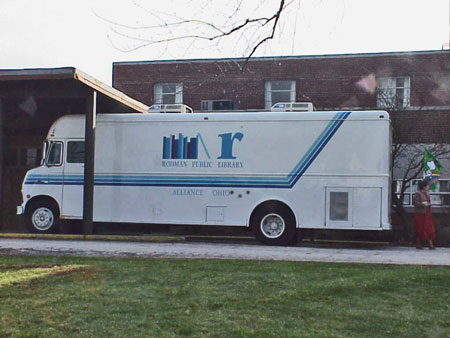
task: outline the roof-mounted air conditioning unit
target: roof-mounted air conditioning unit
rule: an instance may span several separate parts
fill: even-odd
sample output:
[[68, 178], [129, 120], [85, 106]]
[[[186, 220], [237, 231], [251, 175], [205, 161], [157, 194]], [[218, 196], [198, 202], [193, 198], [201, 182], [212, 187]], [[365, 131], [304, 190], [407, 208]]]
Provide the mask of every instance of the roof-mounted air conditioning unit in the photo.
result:
[[148, 110], [149, 113], [193, 113], [193, 109], [186, 105], [182, 104], [159, 104], [155, 105], [152, 105]]
[[276, 104], [272, 106], [271, 111], [274, 112], [296, 112], [313, 111], [314, 109], [313, 104], [309, 102], [290, 102], [288, 103], [276, 103]]

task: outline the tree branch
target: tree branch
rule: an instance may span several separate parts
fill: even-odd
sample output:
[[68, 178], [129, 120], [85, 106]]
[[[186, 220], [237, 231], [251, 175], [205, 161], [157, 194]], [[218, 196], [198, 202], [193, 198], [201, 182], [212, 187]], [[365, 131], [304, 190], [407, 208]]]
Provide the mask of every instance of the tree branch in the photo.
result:
[[[240, 68], [244, 71], [249, 60], [263, 44], [274, 38], [280, 21], [281, 14], [293, 1], [280, 0], [275, 13], [270, 16], [265, 16], [249, 17], [243, 20], [238, 20], [230, 23], [230, 19], [234, 17], [237, 13], [241, 11], [241, 7], [244, 0], [237, 0], [235, 7], [231, 14], [222, 26], [212, 21], [208, 21], [199, 19], [183, 19], [174, 15], [170, 15], [174, 20], [166, 21], [168, 14], [159, 13], [158, 15], [153, 11], [146, 11], [157, 20], [160, 24], [147, 26], [131, 25], [116, 22], [112, 20], [105, 18], [94, 12], [97, 17], [111, 25], [110, 30], [117, 36], [136, 42], [138, 44], [129, 48], [120, 48], [109, 38], [114, 47], [124, 52], [132, 52], [152, 45], [183, 40], [200, 40], [215, 41], [233, 36], [240, 32], [242, 33], [241, 39], [247, 38], [246, 32], [259, 31], [262, 29], [263, 36], [259, 38], [255, 36], [250, 39], [248, 48], [249, 52], [246, 57], [245, 62]], [[263, 8], [263, 4], [268, 5], [261, 1], [260, 7]], [[266, 27], [270, 27], [270, 31], [266, 31]], [[156, 35], [159, 38], [151, 38]], [[192, 33], [184, 34], [191, 31]]]

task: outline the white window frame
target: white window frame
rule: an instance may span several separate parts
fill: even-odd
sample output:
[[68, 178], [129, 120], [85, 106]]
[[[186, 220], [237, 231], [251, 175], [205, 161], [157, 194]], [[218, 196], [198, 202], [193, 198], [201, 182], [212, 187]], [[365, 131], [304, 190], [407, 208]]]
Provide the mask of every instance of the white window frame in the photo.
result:
[[[429, 193], [433, 207], [450, 207], [450, 192], [448, 188], [450, 186], [450, 179], [446, 178], [447, 179], [439, 179], [437, 182], [437, 191], [429, 191]], [[421, 179], [415, 179], [409, 183], [404, 195], [403, 206], [413, 208], [413, 197], [417, 189], [418, 183]], [[401, 188], [402, 180], [392, 180], [395, 187], [395, 193], [397, 194], [397, 198], [400, 198], [400, 192]], [[441, 185], [446, 185], [447, 188], [441, 187]]]
[[[377, 108], [388, 108], [392, 109], [399, 108], [404, 108], [409, 107], [410, 103], [410, 85], [411, 81], [409, 76], [402, 76], [398, 77], [382, 77], [377, 79]], [[398, 101], [399, 96], [401, 101]]]
[[[273, 80], [269, 81], [265, 81], [265, 108], [266, 109], [270, 110], [273, 105], [279, 102], [273, 102], [272, 99], [272, 93], [277, 92], [289, 92], [290, 94], [290, 101], [288, 102], [295, 102], [296, 100], [296, 81], [292, 80]], [[274, 82], [290, 82], [290, 89], [288, 90], [272, 90], [272, 83]]]
[[[183, 102], [183, 87], [182, 83], [156, 83], [154, 86], [154, 104], [182, 104]], [[175, 97], [175, 102], [164, 102], [163, 98], [165, 97], [163, 96], [168, 96], [170, 95], [174, 95]], [[166, 86], [175, 86], [175, 92], [163, 92], [163, 88]]]

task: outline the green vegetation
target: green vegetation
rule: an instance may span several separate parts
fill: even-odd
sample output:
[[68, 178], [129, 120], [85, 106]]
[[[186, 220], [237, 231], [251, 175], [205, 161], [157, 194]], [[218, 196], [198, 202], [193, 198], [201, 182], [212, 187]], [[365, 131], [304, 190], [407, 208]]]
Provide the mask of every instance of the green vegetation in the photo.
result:
[[450, 337], [450, 268], [434, 267], [252, 261], [140, 259], [0, 256], [0, 337], [166, 337], [189, 336], [234, 337], [415, 337]]

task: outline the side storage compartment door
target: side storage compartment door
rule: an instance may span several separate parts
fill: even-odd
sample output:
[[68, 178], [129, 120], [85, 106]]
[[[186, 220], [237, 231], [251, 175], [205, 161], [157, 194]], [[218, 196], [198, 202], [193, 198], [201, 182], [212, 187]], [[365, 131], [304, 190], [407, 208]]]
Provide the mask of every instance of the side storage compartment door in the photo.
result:
[[382, 188], [378, 187], [326, 187], [326, 226], [333, 228], [360, 229], [381, 228], [381, 218]]
[[66, 145], [66, 155], [64, 167], [64, 175], [63, 198], [62, 215], [66, 217], [82, 217], [83, 199], [84, 167], [84, 158], [85, 144], [84, 140], [75, 140], [67, 140]]
[[353, 213], [353, 227], [358, 228], [381, 228], [381, 214], [382, 192], [381, 188], [368, 187], [370, 188], [354, 188], [353, 193], [354, 204]]

